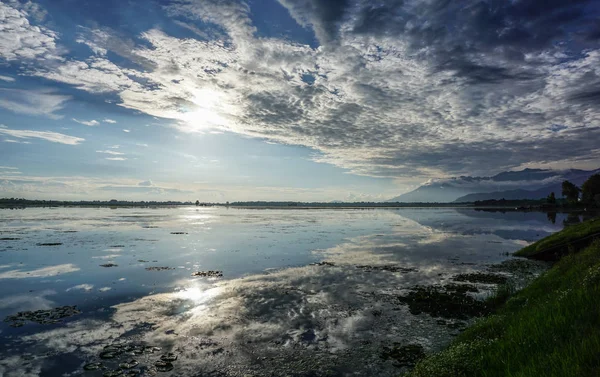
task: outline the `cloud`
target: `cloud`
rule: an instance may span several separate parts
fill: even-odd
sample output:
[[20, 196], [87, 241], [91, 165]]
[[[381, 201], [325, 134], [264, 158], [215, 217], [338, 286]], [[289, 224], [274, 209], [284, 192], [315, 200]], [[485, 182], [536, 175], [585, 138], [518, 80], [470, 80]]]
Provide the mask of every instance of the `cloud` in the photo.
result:
[[61, 265], [51, 266], [33, 270], [13, 270], [0, 273], [0, 279], [18, 279], [31, 278], [48, 277], [75, 272], [80, 270], [76, 265], [72, 264], [63, 264]]
[[148, 181], [143, 181], [139, 183], [138, 182], [138, 186], [150, 187], [153, 186], [153, 182], [150, 180], [146, 180]]
[[63, 109], [66, 102], [72, 98], [71, 96], [61, 95], [57, 94], [51, 90], [28, 90], [0, 88], [0, 107], [19, 114], [38, 116], [46, 116], [53, 119], [59, 119], [63, 116], [54, 113]]
[[[174, 128], [182, 132], [228, 131], [270, 142], [304, 146], [314, 150], [314, 161], [332, 164], [357, 174], [411, 181], [457, 174], [481, 175], [529, 164], [552, 164], [571, 159], [600, 159], [600, 152], [593, 143], [600, 135], [600, 111], [598, 107], [600, 76], [600, 32], [595, 21], [600, 11], [593, 0], [562, 1], [506, 1], [386, 0], [375, 2], [363, 0], [279, 0], [300, 26], [312, 29], [320, 44], [315, 47], [263, 35], [253, 22], [253, 11], [247, 4], [230, 0], [174, 0], [163, 8], [179, 27], [202, 24], [206, 32], [194, 38], [180, 38], [158, 29], [146, 30], [130, 39], [109, 28], [78, 28], [77, 41], [90, 47], [91, 55], [83, 59], [70, 58], [53, 64], [36, 64], [23, 73], [65, 83], [94, 94], [108, 94], [118, 97], [120, 106], [152, 116], [172, 120]], [[27, 18], [27, 14], [17, 10], [15, 18]], [[112, 51], [123, 59], [109, 59]]]
[[113, 150], [98, 150], [95, 152], [100, 153], [112, 155], [124, 155], [124, 153], [115, 151]]
[[13, 2], [10, 4], [3, 2], [0, 5], [0, 36], [0, 60], [11, 61], [42, 60], [60, 60], [58, 55], [56, 43], [57, 35], [56, 33], [42, 26], [32, 25], [29, 19], [39, 17], [39, 12], [36, 14], [34, 9], [30, 7], [28, 11], [25, 6], [18, 9], [20, 4]]
[[128, 159], [124, 157], [107, 157], [104, 159], [114, 161], [124, 161]]
[[99, 122], [95, 120], [85, 121], [79, 120], [75, 118], [72, 118], [72, 120], [80, 124], [82, 124], [88, 126], [96, 126], [100, 124]]
[[16, 81], [13, 77], [5, 76], [0, 75], [0, 81], [10, 82], [14, 82]]
[[117, 121], [110, 119], [107, 118], [103, 120], [103, 122], [111, 124], [116, 124], [117, 122]]
[[66, 292], [72, 291], [73, 290], [77, 290], [90, 291], [93, 289], [94, 285], [88, 284], [81, 284], [74, 286], [67, 289], [66, 288]]
[[128, 133], [130, 133], [130, 130], [127, 129], [123, 129], [123, 132]]
[[3, 139], [3, 142], [9, 143], [24, 144], [31, 144], [31, 142], [26, 141], [22, 141], [11, 139]]
[[3, 126], [0, 126], [0, 134], [3, 134], [22, 139], [26, 139], [35, 138], [41, 139], [52, 142], [70, 145], [76, 145], [86, 140], [81, 138], [50, 131], [19, 130], [9, 129]]

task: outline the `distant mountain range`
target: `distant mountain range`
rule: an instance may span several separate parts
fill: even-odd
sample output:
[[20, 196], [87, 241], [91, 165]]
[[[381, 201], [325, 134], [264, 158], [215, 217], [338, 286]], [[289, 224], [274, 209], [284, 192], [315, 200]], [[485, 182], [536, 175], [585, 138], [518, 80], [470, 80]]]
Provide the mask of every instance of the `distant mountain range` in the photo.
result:
[[500, 199], [514, 200], [519, 199], [539, 199], [547, 196], [553, 191], [557, 197], [561, 197], [561, 185], [564, 180], [568, 180], [579, 186], [592, 175], [600, 173], [600, 169], [590, 171], [574, 169], [562, 170], [532, 169], [523, 169], [525, 170], [503, 172], [491, 177], [477, 177], [463, 176], [444, 179], [433, 180], [412, 191], [390, 199], [388, 202], [406, 202], [410, 203], [423, 202], [470, 202], [479, 200]]

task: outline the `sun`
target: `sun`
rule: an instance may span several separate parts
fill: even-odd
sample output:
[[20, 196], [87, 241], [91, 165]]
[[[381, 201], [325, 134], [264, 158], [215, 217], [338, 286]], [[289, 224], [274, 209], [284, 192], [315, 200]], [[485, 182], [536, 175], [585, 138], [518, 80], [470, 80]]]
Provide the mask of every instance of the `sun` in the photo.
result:
[[232, 111], [232, 107], [229, 103], [227, 96], [225, 92], [209, 88], [202, 88], [193, 90], [193, 95], [191, 100], [192, 106], [181, 113], [179, 118], [189, 126], [196, 130], [216, 128], [228, 128], [230, 122], [228, 118]]

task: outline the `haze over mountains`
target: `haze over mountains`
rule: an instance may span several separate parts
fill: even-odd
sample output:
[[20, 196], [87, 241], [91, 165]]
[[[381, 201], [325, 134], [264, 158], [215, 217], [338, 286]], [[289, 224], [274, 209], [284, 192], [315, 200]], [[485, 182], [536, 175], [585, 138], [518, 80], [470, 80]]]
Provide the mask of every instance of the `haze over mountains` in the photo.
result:
[[561, 197], [561, 185], [564, 180], [568, 180], [579, 186], [592, 175], [600, 173], [600, 169], [590, 171], [574, 169], [562, 170], [534, 169], [523, 169], [525, 170], [503, 172], [491, 177], [476, 177], [464, 176], [433, 180], [412, 191], [393, 198], [387, 201], [393, 202], [468, 202], [480, 200], [499, 199], [503, 198], [508, 200], [521, 199], [539, 199], [547, 196], [554, 191], [557, 197]]

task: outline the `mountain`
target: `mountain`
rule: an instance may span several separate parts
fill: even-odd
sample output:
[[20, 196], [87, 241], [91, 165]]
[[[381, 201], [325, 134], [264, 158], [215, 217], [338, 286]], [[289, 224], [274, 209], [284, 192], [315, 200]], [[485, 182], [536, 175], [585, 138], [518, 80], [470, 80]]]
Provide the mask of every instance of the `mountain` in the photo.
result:
[[523, 169], [525, 170], [503, 172], [491, 177], [477, 177], [463, 176], [429, 181], [413, 191], [409, 192], [388, 200], [390, 202], [468, 202], [477, 200], [500, 199], [539, 199], [545, 197], [551, 192], [555, 192], [557, 197], [561, 197], [561, 185], [564, 180], [568, 180], [579, 186], [592, 175], [600, 173], [600, 169], [589, 171], [576, 169], [560, 170], [538, 169]]

